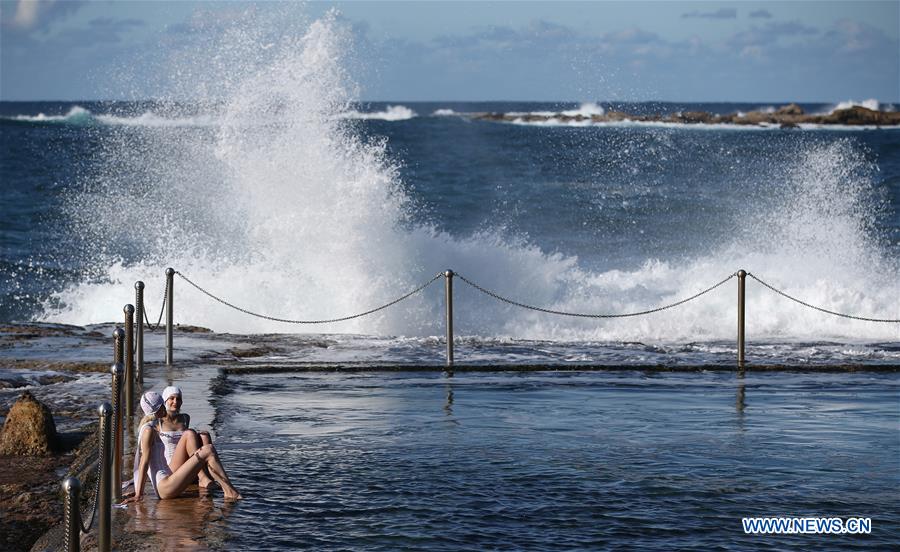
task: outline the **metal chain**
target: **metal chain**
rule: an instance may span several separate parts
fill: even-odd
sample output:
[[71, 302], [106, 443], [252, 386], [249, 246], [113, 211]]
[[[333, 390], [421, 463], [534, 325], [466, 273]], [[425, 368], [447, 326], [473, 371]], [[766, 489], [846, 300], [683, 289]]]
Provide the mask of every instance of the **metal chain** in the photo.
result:
[[[66, 523], [64, 534], [64, 542], [65, 550], [68, 551], [73, 549], [73, 543], [71, 543], [72, 531], [70, 531], [68, 521]], [[71, 520], [72, 512], [71, 500], [70, 500], [68, 495], [64, 501], [64, 519]], [[76, 509], [79, 508], [79, 505], [75, 504]]]
[[151, 332], [154, 331], [160, 327], [162, 318], [164, 314], [166, 306], [166, 301], [169, 293], [168, 278], [166, 280], [166, 284], [163, 296], [161, 308], [158, 320], [155, 327], [150, 323], [147, 313], [146, 307], [143, 309], [144, 317], [147, 326]]
[[435, 281], [445, 275], [443, 273], [439, 273], [430, 280], [412, 291], [388, 303], [370, 310], [361, 313], [339, 318], [320, 320], [299, 320], [279, 318], [266, 315], [259, 314], [237, 306], [213, 294], [195, 283], [177, 270], [175, 273], [195, 288], [211, 298], [231, 308], [252, 316], [272, 321], [294, 324], [319, 324], [345, 321], [365, 316], [374, 313], [392, 306], [404, 300], [413, 295], [422, 291]]
[[93, 500], [93, 504], [91, 508], [91, 513], [89, 522], [85, 526], [83, 517], [81, 520], [81, 529], [83, 533], [88, 533], [91, 529], [93, 525], [97, 511], [101, 476], [103, 464], [106, 459], [103, 456], [103, 450], [102, 441], [103, 437], [102, 433], [103, 427], [103, 423], [102, 421], [98, 428], [98, 449], [99, 447], [97, 470]]
[[837, 316], [850, 319], [873, 322], [896, 323], [900, 323], [900, 319], [885, 319], [865, 317], [850, 315], [836, 312], [812, 305], [790, 295], [774, 287], [751, 273], [747, 273], [747, 275], [772, 291], [786, 298], [805, 306], [818, 311]]
[[502, 296], [478, 285], [456, 272], [455, 276], [477, 290], [496, 299], [514, 306], [549, 314], [574, 317], [603, 319], [610, 318], [621, 318], [645, 315], [661, 311], [681, 305], [699, 297], [721, 286], [737, 275], [736, 273], [730, 274], [727, 278], [692, 296], [674, 303], [648, 310], [638, 312], [618, 314], [601, 314], [577, 313], [560, 311], [538, 307], [518, 302]]

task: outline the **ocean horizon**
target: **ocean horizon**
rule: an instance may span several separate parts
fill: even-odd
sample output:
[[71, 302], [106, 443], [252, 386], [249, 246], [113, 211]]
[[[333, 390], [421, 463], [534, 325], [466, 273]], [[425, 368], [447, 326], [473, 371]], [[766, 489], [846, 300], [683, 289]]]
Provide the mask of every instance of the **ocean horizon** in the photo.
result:
[[[226, 505], [219, 490], [117, 508], [124, 533], [159, 545], [221, 550], [700, 549], [885, 548], [898, 541], [900, 306], [900, 126], [833, 119], [840, 112], [896, 114], [897, 104], [862, 98], [787, 106], [779, 102], [360, 102], [342, 65], [343, 43], [327, 17], [303, 38], [240, 64], [216, 65], [219, 86], [206, 87], [172, 66], [174, 88], [194, 92], [190, 101], [64, 102], [0, 102], [0, 402], [5, 408], [26, 390], [50, 407], [61, 432], [80, 432], [96, 420], [96, 404], [110, 397], [111, 336], [144, 282], [145, 391], [180, 385], [193, 428], [208, 430], [244, 501]], [[766, 517], [868, 519], [868, 534], [750, 535], [742, 519]], [[746, 364], [738, 365], [739, 296], [743, 296]], [[173, 362], [165, 362], [166, 316], [173, 316]], [[448, 297], [452, 298], [453, 367], [448, 366]], [[269, 52], [268, 45], [249, 40], [250, 53]]]

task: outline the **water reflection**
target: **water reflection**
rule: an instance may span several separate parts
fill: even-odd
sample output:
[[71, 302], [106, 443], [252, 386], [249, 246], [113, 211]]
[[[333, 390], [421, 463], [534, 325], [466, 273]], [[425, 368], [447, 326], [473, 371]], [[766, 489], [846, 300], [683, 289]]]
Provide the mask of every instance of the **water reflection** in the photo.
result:
[[206, 550], [218, 548], [225, 542], [227, 535], [224, 522], [234, 505], [226, 502], [221, 506], [217, 506], [211, 495], [205, 491], [201, 493], [196, 489], [187, 491], [181, 498], [169, 500], [160, 500], [149, 497], [138, 503], [131, 506], [133, 513], [126, 526], [128, 532], [152, 532], [158, 542], [160, 551], [177, 551]]
[[746, 404], [746, 392], [744, 378], [744, 371], [742, 368], [738, 373], [738, 381], [736, 403], [736, 409], [739, 416], [743, 418], [744, 411]]
[[448, 383], [446, 386], [446, 399], [445, 404], [443, 408], [447, 416], [453, 416], [453, 405], [454, 395], [452, 386]]

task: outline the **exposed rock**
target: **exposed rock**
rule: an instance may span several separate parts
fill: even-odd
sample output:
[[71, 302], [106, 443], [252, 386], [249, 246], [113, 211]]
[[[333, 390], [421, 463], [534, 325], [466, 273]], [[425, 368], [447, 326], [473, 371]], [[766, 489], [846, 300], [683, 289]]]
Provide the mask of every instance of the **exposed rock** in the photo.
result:
[[60, 361], [31, 360], [17, 359], [4, 359], [4, 367], [14, 370], [50, 370], [57, 371], [109, 373], [110, 364], [101, 362]]
[[776, 112], [752, 111], [747, 113], [719, 115], [701, 111], [693, 111], [665, 114], [636, 115], [617, 111], [610, 111], [603, 114], [594, 114], [589, 117], [580, 114], [576, 115], [527, 113], [478, 113], [470, 115], [475, 119], [502, 122], [544, 122], [551, 121], [563, 123], [590, 121], [596, 123], [627, 121], [642, 122], [665, 122], [685, 124], [707, 123], [711, 124], [758, 125], [777, 125], [783, 128], [797, 128], [799, 124], [900, 126], [900, 112], [891, 112], [875, 111], [858, 106], [836, 111], [828, 115], [819, 115], [807, 114], [796, 102], [780, 107]]
[[0, 325], [0, 334], [12, 334], [25, 339], [29, 339], [39, 337], [64, 336], [71, 336], [76, 335], [79, 330], [83, 330], [83, 328], [76, 326], [56, 324], [25, 323], [27, 324], [4, 324]]
[[46, 374], [40, 375], [34, 378], [26, 378], [20, 375], [14, 374], [0, 376], [0, 389], [5, 389], [23, 387], [36, 384], [41, 385], [47, 385], [71, 381], [74, 377], [61, 374]]
[[258, 347], [244, 348], [233, 348], [226, 351], [237, 358], [252, 358], [266, 356], [275, 353], [283, 352], [284, 349], [270, 346], [256, 346]]
[[677, 118], [680, 122], [689, 123], [711, 123], [714, 116], [707, 112], [697, 111], [682, 112]]
[[795, 103], [790, 104], [780, 108], [776, 111], [776, 115], [805, 115], [804, 109]]
[[33, 397], [30, 392], [24, 391], [20, 398], [10, 409], [0, 435], [0, 455], [22, 456], [31, 455], [46, 455], [55, 451], [58, 446], [58, 439], [54, 420], [49, 408]]
[[896, 125], [900, 124], [900, 113], [896, 112], [885, 112], [872, 110], [861, 106], [854, 106], [847, 109], [837, 110], [830, 114], [821, 118], [821, 123], [826, 124], [863, 125]]
[[741, 117], [736, 118], [734, 122], [738, 124], [757, 124], [774, 122], [773, 114], [757, 111], [752, 111], [745, 114]]
[[[59, 497], [60, 482], [62, 478], [57, 474], [72, 459], [69, 455], [44, 457], [0, 457], [0, 550], [7, 552], [15, 552], [28, 550], [37, 538], [62, 519], [62, 502]], [[55, 547], [50, 550], [59, 550], [63, 548]]]
[[203, 327], [190, 325], [183, 325], [179, 324], [174, 327], [180, 332], [185, 333], [212, 333], [211, 329]]
[[596, 120], [619, 121], [627, 120], [631, 118], [629, 114], [619, 111], [609, 111], [603, 116], [595, 116], [594, 119]]
[[[73, 463], [72, 453], [43, 457], [24, 457], [0, 456], [0, 549], [5, 552], [63, 550], [63, 534], [61, 522], [63, 515], [63, 504], [60, 491], [60, 484], [67, 466], [71, 465], [68, 474], [77, 476], [82, 483], [81, 512], [88, 512], [95, 487], [96, 477], [97, 441], [88, 439], [89, 444], [83, 446], [76, 458], [84, 457], [84, 461]], [[62, 434], [60, 438], [70, 438], [74, 447], [86, 436], [86, 432]], [[46, 541], [43, 545], [33, 544], [37, 540], [39, 544], [44, 533], [51, 529], [56, 536], [52, 542]], [[97, 424], [85, 428], [95, 435]]]

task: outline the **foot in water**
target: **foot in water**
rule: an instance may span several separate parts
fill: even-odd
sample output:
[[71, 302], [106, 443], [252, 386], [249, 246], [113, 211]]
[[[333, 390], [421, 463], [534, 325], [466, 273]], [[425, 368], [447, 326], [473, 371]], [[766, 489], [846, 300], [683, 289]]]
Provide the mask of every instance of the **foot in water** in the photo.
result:
[[224, 498], [227, 501], [235, 501], [240, 500], [244, 497], [240, 494], [235, 487], [229, 485], [227, 488], [223, 486]]

